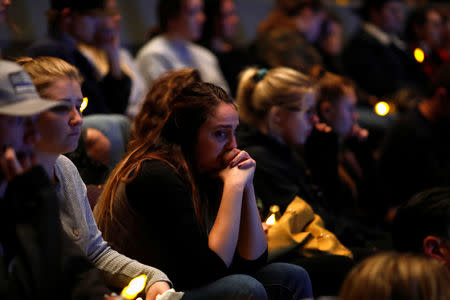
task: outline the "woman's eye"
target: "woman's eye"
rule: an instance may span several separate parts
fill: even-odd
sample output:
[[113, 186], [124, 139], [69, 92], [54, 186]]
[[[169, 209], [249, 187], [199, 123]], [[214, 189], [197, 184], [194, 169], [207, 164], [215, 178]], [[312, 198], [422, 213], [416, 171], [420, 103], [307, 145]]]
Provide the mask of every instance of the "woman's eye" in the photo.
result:
[[215, 137], [220, 138], [224, 138], [226, 136], [226, 132], [224, 131], [216, 131], [214, 134]]
[[72, 107], [65, 105], [61, 105], [63, 106], [58, 106], [51, 109], [52, 112], [57, 113], [66, 113], [71, 112], [69, 111], [73, 108]]

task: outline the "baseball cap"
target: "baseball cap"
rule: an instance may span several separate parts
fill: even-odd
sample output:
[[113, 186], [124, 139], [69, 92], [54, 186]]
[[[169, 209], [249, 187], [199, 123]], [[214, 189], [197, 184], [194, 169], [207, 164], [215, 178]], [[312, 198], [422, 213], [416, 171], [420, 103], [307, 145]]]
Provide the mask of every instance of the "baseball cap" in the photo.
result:
[[41, 98], [38, 94], [36, 89], [29, 75], [22, 67], [15, 63], [4, 60], [0, 60], [0, 114], [18, 116], [28, 116], [40, 113], [54, 107], [65, 105], [59, 101], [46, 100]]

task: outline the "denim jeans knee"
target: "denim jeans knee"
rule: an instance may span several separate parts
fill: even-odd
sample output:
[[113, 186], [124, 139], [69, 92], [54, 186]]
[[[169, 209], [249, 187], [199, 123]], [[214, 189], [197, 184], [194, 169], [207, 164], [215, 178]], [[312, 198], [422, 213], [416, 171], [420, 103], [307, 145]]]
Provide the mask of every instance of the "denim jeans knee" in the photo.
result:
[[264, 285], [269, 299], [292, 299], [292, 300], [313, 298], [311, 283], [308, 273], [302, 268], [293, 264], [283, 263], [272, 263], [264, 267], [257, 272], [254, 277]]
[[246, 275], [237, 274], [224, 277], [203, 287], [190, 291], [186, 291], [182, 299], [183, 300], [204, 300], [208, 299], [229, 300], [267, 300], [268, 298], [264, 286], [254, 278]]

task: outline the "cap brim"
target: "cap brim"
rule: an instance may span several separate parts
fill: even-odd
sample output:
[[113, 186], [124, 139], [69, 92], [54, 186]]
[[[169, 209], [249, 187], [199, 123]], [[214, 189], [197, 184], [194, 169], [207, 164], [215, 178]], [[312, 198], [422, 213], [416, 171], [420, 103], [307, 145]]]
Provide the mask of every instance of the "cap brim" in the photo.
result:
[[65, 105], [59, 101], [46, 100], [39, 98], [35, 98], [33, 99], [29, 99], [18, 102], [13, 104], [9, 104], [2, 107], [0, 107], [0, 114], [16, 116], [28, 116], [40, 113], [55, 107]]

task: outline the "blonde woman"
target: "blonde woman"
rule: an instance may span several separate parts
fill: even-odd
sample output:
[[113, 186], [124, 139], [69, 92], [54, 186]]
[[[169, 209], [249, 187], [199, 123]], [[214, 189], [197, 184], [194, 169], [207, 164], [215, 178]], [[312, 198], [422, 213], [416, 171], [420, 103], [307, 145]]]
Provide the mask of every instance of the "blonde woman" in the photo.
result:
[[41, 96], [51, 100], [65, 102], [65, 106], [59, 106], [40, 115], [38, 121], [38, 127], [42, 137], [36, 144], [36, 155], [52, 181], [60, 200], [60, 214], [63, 230], [81, 249], [88, 258], [102, 273], [109, 284], [118, 288], [124, 288], [132, 278], [142, 274], [147, 274], [149, 278], [146, 288], [147, 299], [154, 299], [156, 295], [168, 289], [170, 281], [165, 274], [157, 269], [143, 265], [111, 249], [103, 239], [101, 233], [98, 229], [92, 214], [87, 197], [86, 188], [76, 168], [69, 159], [61, 155], [73, 151], [77, 146], [81, 131], [82, 120], [80, 109], [83, 98], [80, 85], [82, 79], [78, 71], [75, 67], [60, 59], [52, 57], [41, 57], [36, 59], [28, 58], [23, 58], [16, 61], [27, 71]]
[[340, 299], [345, 300], [389, 300], [393, 299], [398, 300], [445, 300], [449, 299], [450, 293], [450, 272], [436, 260], [424, 256], [402, 253], [389, 252], [376, 255], [365, 260], [356, 266], [347, 277], [340, 293]]
[[[287, 207], [296, 197], [300, 197], [312, 207], [315, 213], [322, 217], [327, 227], [333, 231], [334, 217], [327, 209], [326, 205], [309, 179], [308, 172], [298, 150], [304, 144], [318, 120], [315, 111], [315, 101], [316, 95], [314, 82], [305, 75], [292, 69], [281, 67], [268, 70], [264, 69], [248, 68], [242, 72], [237, 94], [237, 102], [240, 112], [241, 126], [237, 136], [239, 146], [250, 154], [257, 162], [254, 178], [255, 195], [261, 200], [263, 217], [269, 213], [269, 206], [278, 205], [282, 214]], [[303, 267], [309, 272], [314, 289], [315, 296], [326, 295], [336, 295], [347, 272], [353, 265], [353, 261], [349, 257], [334, 255], [315, 255], [307, 259], [294, 250], [275, 260], [294, 263]]]

